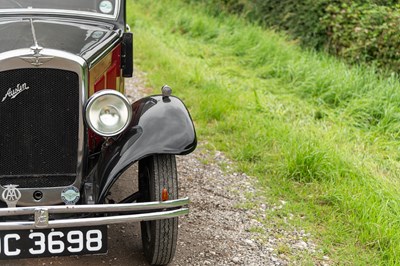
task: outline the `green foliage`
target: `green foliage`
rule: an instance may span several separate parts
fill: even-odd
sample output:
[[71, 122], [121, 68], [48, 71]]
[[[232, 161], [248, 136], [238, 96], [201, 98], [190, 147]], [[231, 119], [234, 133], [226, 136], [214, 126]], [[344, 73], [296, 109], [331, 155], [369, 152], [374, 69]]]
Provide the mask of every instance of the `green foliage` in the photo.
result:
[[[398, 0], [337, 0], [333, 1], [327, 0], [283, 0], [279, 1], [273, 0], [202, 0], [217, 14], [223, 11], [239, 13], [254, 21], [257, 21], [263, 25], [288, 32], [291, 36], [305, 46], [320, 49], [325, 49], [334, 54], [342, 57], [352, 63], [367, 63], [393, 72], [400, 73], [400, 29], [400, 13]], [[195, 0], [186, 1], [196, 2]]]
[[329, 37], [329, 49], [334, 53], [354, 63], [364, 62], [371, 63], [381, 68], [387, 67], [391, 70], [400, 73], [400, 28], [397, 26], [400, 25], [400, 11], [395, 7], [382, 6], [374, 4], [360, 4], [356, 2], [349, 3], [351, 4], [343, 3], [336, 5], [332, 4], [327, 7], [327, 13], [322, 20], [328, 29]]
[[285, 176], [298, 182], [302, 182], [307, 183], [315, 181], [319, 181], [329, 179], [333, 170], [334, 166], [330, 157], [328, 153], [321, 149], [318, 143], [305, 143], [301, 141], [296, 140], [287, 145], [287, 149], [285, 152], [286, 163], [284, 167], [286, 173]]
[[255, 19], [260, 19], [263, 24], [269, 27], [277, 27], [288, 32], [290, 34], [296, 39], [300, 40], [302, 44], [306, 44], [312, 47], [317, 48], [322, 47], [326, 39], [326, 29], [320, 22], [320, 18], [324, 16], [325, 9], [329, 2], [329, 0], [301, 0], [303, 1], [293, 0], [278, 1], [274, 0], [252, 0], [254, 9], [253, 15]]
[[198, 0], [182, 0], [190, 4], [197, 4], [201, 2], [205, 4], [209, 7], [209, 13], [216, 15], [220, 14], [222, 12], [230, 12], [239, 14], [247, 12], [249, 9], [249, 7], [250, 1], [248, 0]]
[[[173, 87], [174, 94], [182, 98], [187, 105], [195, 122], [199, 138], [221, 151], [235, 161], [236, 169], [258, 178], [269, 204], [283, 200], [288, 203], [279, 211], [270, 212], [263, 221], [271, 226], [278, 224], [292, 228], [304, 228], [310, 231], [334, 265], [397, 265], [400, 252], [400, 179], [400, 158], [399, 154], [400, 110], [400, 84], [397, 74], [385, 79], [377, 75], [374, 69], [357, 66], [351, 67], [323, 53], [302, 50], [283, 36], [235, 17], [213, 11], [207, 6], [188, 0], [151, 1], [145, 0], [128, 1], [132, 14], [130, 20], [135, 26], [136, 62], [141, 70], [147, 71], [150, 84], [155, 88], [167, 83]], [[313, 258], [314, 264], [320, 264], [322, 258]], [[302, 260], [295, 265], [308, 265]]]

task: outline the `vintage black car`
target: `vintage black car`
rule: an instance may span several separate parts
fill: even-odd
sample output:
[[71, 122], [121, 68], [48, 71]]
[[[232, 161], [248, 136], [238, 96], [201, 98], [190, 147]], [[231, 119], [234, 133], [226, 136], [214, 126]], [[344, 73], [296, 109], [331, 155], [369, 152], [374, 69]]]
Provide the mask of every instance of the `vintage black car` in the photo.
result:
[[[133, 69], [132, 36], [125, 22], [126, 9], [124, 0], [0, 0], [0, 201], [0, 259], [103, 253], [107, 251], [107, 224], [140, 222], [144, 252], [150, 264], [168, 264], [174, 256], [178, 230], [177, 217], [188, 213], [189, 198], [178, 198], [177, 174], [175, 156], [191, 153], [196, 148], [196, 133], [190, 116], [182, 101], [171, 95], [171, 88], [164, 86], [161, 94], [142, 98], [131, 104], [124, 94], [124, 77], [131, 77]], [[108, 202], [107, 197], [111, 188], [119, 177], [136, 161], [139, 165], [138, 177], [132, 176], [139, 184], [137, 191], [118, 203]]]

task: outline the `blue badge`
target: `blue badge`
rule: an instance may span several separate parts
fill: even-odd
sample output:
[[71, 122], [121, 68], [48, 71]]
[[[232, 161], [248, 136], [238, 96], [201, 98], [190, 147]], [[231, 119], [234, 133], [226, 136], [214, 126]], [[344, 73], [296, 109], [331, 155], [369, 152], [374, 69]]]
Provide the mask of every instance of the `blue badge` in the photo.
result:
[[61, 198], [63, 202], [67, 205], [73, 205], [77, 203], [80, 197], [80, 193], [78, 189], [77, 188], [73, 186], [69, 186], [69, 187], [64, 188], [62, 192], [61, 193]]

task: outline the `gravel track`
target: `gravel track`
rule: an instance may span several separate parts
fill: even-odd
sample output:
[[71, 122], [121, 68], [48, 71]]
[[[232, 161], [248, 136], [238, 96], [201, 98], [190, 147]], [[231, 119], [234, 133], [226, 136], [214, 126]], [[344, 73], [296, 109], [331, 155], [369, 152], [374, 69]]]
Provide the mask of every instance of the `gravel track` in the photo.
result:
[[[179, 234], [175, 260], [169, 265], [298, 265], [298, 259], [311, 256], [322, 258], [318, 260], [313, 259], [313, 265], [327, 265], [331, 264], [329, 257], [323, 257], [321, 251], [317, 249], [310, 234], [298, 229], [287, 231], [274, 224], [267, 226], [257, 221], [268, 213], [280, 208], [284, 208], [287, 203], [282, 201], [280, 206], [271, 206], [264, 197], [260, 196], [255, 185], [256, 180], [243, 173], [235, 173], [233, 165], [221, 152], [211, 152], [205, 148], [206, 143], [202, 142], [200, 137], [199, 147], [190, 155], [177, 157], [180, 192], [180, 196], [189, 196], [191, 200], [189, 215], [179, 219]], [[141, 249], [140, 228], [139, 223], [131, 224], [113, 225], [109, 227], [109, 251], [108, 255], [88, 256], [62, 257], [3, 261], [0, 265], [147, 265]], [[136, 164], [121, 177], [112, 193], [113, 199], [120, 199], [134, 191], [137, 168]], [[151, 91], [143, 85], [146, 76], [140, 72], [138, 77], [126, 80], [128, 97], [133, 100], [147, 94]], [[244, 205], [253, 207], [243, 209]]]

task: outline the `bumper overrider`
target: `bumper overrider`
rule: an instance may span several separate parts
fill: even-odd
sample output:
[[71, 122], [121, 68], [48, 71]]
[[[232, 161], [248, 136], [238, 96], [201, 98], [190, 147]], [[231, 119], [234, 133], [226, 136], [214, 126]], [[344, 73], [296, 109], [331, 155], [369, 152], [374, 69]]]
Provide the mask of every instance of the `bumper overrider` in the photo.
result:
[[[47, 206], [25, 207], [17, 207], [0, 209], [0, 217], [13, 217], [13, 221], [0, 222], [0, 230], [13, 230], [57, 228], [104, 225], [154, 220], [167, 219], [189, 214], [189, 209], [186, 207], [189, 203], [189, 198], [180, 198], [180, 199], [157, 202], [129, 203], [117, 204], [70, 205]], [[84, 218], [48, 219], [52, 214], [68, 214]], [[32, 217], [29, 220], [15, 221], [16, 216], [25, 216], [27, 215]]]

